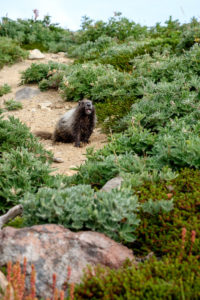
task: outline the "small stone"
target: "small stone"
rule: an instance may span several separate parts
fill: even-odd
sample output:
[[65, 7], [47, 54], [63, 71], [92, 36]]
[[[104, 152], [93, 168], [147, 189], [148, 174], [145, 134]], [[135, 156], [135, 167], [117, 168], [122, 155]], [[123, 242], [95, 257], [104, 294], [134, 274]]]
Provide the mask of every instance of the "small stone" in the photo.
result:
[[36, 49], [32, 50], [31, 50], [28, 58], [31, 60], [38, 59], [44, 59], [45, 57], [46, 56], [42, 53], [41, 52], [40, 50]]
[[63, 163], [65, 161], [61, 158], [53, 157], [53, 162], [58, 163]]

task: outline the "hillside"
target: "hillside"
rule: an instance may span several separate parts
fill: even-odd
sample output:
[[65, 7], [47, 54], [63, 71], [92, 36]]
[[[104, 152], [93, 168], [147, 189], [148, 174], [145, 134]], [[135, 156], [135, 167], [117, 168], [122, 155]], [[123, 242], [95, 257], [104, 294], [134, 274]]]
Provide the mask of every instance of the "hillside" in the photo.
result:
[[[38, 87], [42, 92], [38, 97], [32, 98], [29, 103], [23, 102], [23, 109], [13, 113], [3, 112], [0, 125], [1, 153], [0, 163], [2, 171], [0, 177], [2, 183], [0, 211], [4, 212], [15, 204], [21, 203], [24, 208], [24, 216], [19, 220], [20, 226], [48, 223], [61, 224], [72, 230], [91, 230], [104, 233], [111, 238], [129, 247], [141, 262], [137, 268], [129, 262], [119, 271], [97, 268], [95, 275], [90, 271], [75, 289], [75, 299], [200, 299], [200, 266], [199, 262], [200, 230], [199, 202], [200, 196], [200, 63], [200, 24], [195, 18], [188, 24], [182, 24], [169, 18], [164, 26], [157, 24], [151, 28], [137, 24], [117, 14], [106, 22], [101, 21], [95, 22], [87, 18], [83, 19], [82, 28], [77, 32], [73, 33], [59, 29], [54, 25], [47, 27], [44, 21], [36, 22], [27, 21], [21, 26], [22, 21], [3, 20], [0, 30], [2, 44], [10, 45], [11, 52], [0, 46], [0, 58], [9, 52], [11, 64], [27, 55], [24, 49], [30, 49], [36, 42], [41, 50], [58, 52], [65, 51], [65, 58], [47, 63], [43, 61], [31, 64], [26, 61], [2, 69], [1, 75], [9, 78], [0, 82], [11, 85], [13, 94], [16, 87], [16, 80], [13, 86], [8, 72], [19, 66], [23, 72], [20, 79], [22, 84]], [[88, 148], [85, 163], [81, 164], [85, 148], [77, 149], [70, 145], [59, 145], [53, 148], [50, 142], [39, 143], [30, 132], [43, 127], [43, 122], [47, 123], [46, 129], [52, 130], [58, 115], [85, 97], [91, 99], [95, 105], [98, 119], [98, 125], [108, 137], [108, 142], [103, 146], [101, 142], [105, 141], [105, 135], [96, 131], [92, 137], [91, 144], [95, 149]], [[51, 170], [52, 153], [46, 150], [51, 150], [69, 163], [55, 176]], [[119, 175], [123, 181], [121, 187], [107, 193], [101, 191], [102, 186], [109, 180]], [[47, 97], [53, 104], [51, 110], [43, 111], [37, 108]], [[79, 165], [74, 176], [65, 176], [71, 174], [68, 168], [75, 164]], [[29, 129], [16, 119], [5, 120], [4, 118], [12, 114], [28, 125]], [[26, 39], [22, 39], [24, 28], [31, 28]], [[9, 99], [11, 94], [7, 93], [2, 100]], [[72, 64], [65, 63], [70, 59], [74, 59]], [[12, 56], [18, 50], [19, 57]], [[152, 251], [153, 258], [147, 258]], [[44, 29], [38, 32], [38, 26]], [[16, 37], [13, 42], [13, 31]], [[46, 54], [47, 58], [52, 54]]]

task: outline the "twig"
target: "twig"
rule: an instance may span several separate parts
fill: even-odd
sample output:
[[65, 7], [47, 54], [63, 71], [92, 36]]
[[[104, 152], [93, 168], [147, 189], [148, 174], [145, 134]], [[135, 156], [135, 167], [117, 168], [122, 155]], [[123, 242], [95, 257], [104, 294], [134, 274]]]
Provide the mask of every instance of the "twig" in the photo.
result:
[[13, 219], [17, 216], [22, 214], [23, 210], [23, 206], [21, 205], [17, 205], [12, 208], [5, 214], [0, 217], [0, 231], [1, 229], [2, 228], [4, 224], [8, 223], [9, 221]]

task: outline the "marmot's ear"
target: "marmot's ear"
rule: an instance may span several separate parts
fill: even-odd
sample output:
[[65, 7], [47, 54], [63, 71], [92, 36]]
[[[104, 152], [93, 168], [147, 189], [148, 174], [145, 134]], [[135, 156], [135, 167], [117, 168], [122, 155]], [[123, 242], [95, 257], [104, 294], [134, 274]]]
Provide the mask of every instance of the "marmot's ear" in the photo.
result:
[[78, 101], [78, 105], [80, 106], [81, 105], [81, 101]]

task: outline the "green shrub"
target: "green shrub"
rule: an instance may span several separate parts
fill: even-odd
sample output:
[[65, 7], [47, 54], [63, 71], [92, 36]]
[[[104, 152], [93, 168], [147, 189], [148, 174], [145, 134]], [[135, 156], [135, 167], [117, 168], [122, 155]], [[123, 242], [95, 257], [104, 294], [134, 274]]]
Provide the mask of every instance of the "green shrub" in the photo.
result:
[[196, 26], [187, 26], [187, 27], [183, 32], [180, 38], [180, 42], [178, 43], [177, 48], [180, 52], [182, 52], [186, 50], [189, 50], [195, 43], [199, 43], [200, 41], [200, 28], [199, 24]]
[[15, 41], [9, 38], [5, 37], [0, 37], [0, 68], [1, 68], [5, 65], [14, 63], [22, 60], [26, 58], [27, 56], [27, 52], [22, 49]]
[[37, 48], [43, 51], [50, 51], [54, 52], [65, 51], [73, 44], [73, 34], [69, 30], [65, 30], [57, 26], [59, 24], [51, 24], [51, 20], [50, 16], [45, 16], [42, 20], [38, 20], [34, 21], [33, 19], [23, 20], [18, 18], [17, 21], [12, 20], [6, 17], [3, 17], [0, 26], [0, 36], [5, 36], [13, 39], [19, 43], [22, 47], [28, 50]]
[[194, 79], [188, 82], [184, 80], [174, 81], [169, 83], [165, 82], [161, 82], [156, 84], [151, 81], [147, 82], [143, 90], [144, 94], [143, 98], [137, 103], [133, 104], [131, 113], [129, 115], [129, 124], [131, 124], [133, 118], [137, 118], [137, 115], [143, 115], [140, 121], [141, 125], [152, 130], [153, 131], [157, 131], [161, 127], [165, 126], [170, 119], [180, 118], [192, 113], [196, 112], [196, 118], [198, 118], [199, 109], [199, 97], [197, 91], [190, 91]]
[[0, 97], [4, 96], [3, 95], [11, 92], [11, 87], [7, 84], [2, 85], [4, 86], [0, 86]]
[[114, 177], [119, 173], [119, 169], [115, 162], [115, 157], [113, 156], [109, 156], [107, 157], [103, 157], [103, 160], [97, 161], [96, 162], [92, 161], [88, 161], [84, 164], [83, 164], [75, 169], [79, 172], [73, 176], [71, 181], [75, 184], [89, 184], [93, 187], [97, 188], [101, 188], [106, 182]]
[[60, 68], [65, 68], [64, 65], [52, 62], [47, 63], [49, 64], [38, 64], [34, 63], [27, 69], [23, 72], [22, 73], [21, 80], [21, 84], [32, 83], [39, 83], [42, 79], [46, 79], [53, 74], [53, 72], [57, 71]]
[[5, 101], [4, 104], [7, 110], [9, 111], [22, 109], [23, 108], [22, 103], [19, 102], [12, 99]]
[[139, 223], [139, 220], [136, 213], [138, 209], [137, 198], [128, 191], [120, 191], [114, 190], [109, 193], [100, 191], [95, 194], [91, 187], [86, 185], [79, 185], [64, 189], [59, 189], [41, 188], [35, 195], [32, 193], [27, 193], [21, 201], [20, 201], [24, 208], [24, 214], [27, 224], [30, 225], [45, 223], [54, 223], [61, 224], [73, 230], [90, 230], [102, 232], [114, 239], [118, 241], [123, 241], [130, 242], [134, 240], [134, 232]]
[[63, 81], [64, 76], [64, 72], [62, 71], [57, 71], [54, 69], [56, 71], [51, 74], [51, 70], [48, 74], [49, 74], [48, 79], [42, 79], [39, 83], [39, 85], [38, 85], [41, 91], [47, 90], [50, 89], [54, 89], [58, 90], [58, 89]]
[[114, 40], [112, 38], [105, 36], [101, 36], [93, 42], [91, 41], [87, 41], [87, 42], [80, 45], [73, 46], [70, 51], [69, 53], [70, 57], [73, 57], [77, 59], [79, 63], [86, 61], [93, 60], [99, 57], [103, 51], [111, 45], [115, 44]]
[[[95, 101], [104, 101], [105, 99], [113, 96], [112, 93], [120, 94], [120, 92], [116, 91], [117, 85], [117, 79], [114, 78], [119, 76], [120, 80], [124, 80], [119, 72], [114, 70], [113, 66], [101, 65], [102, 64], [97, 65], [93, 63], [87, 63], [82, 65], [78, 64], [71, 67], [71, 73], [66, 76], [66, 79], [61, 86], [61, 91], [63, 98], [69, 101], [72, 100], [77, 101], [85, 97], [87, 97]], [[104, 81], [104, 85], [105, 91], [101, 89], [104, 87], [100, 80], [105, 78], [107, 75], [107, 81]], [[125, 93], [124, 89], [122, 93]], [[100, 90], [101, 94], [99, 95]]]
[[110, 47], [103, 52], [99, 58], [99, 61], [104, 64], [109, 64], [122, 71], [132, 71], [133, 69], [134, 63], [133, 59], [138, 56], [146, 54], [146, 53], [153, 54], [153, 52], [157, 52], [162, 53], [164, 48], [165, 52], [167, 48], [168, 49], [170, 50], [170, 41], [166, 39], [162, 40], [164, 39], [156, 38], [158, 39], [142, 41], [125, 43], [119, 45], [115, 45], [111, 47]]
[[152, 149], [151, 156], [152, 154], [160, 167], [167, 165], [174, 169], [179, 169], [185, 167], [191, 167], [195, 168], [200, 169], [200, 138], [199, 134], [200, 124], [198, 121], [195, 125], [189, 125], [183, 120], [180, 119], [168, 124], [165, 128], [161, 130], [155, 143]]
[[164, 260], [159, 261], [154, 258], [144, 263], [140, 263], [137, 267], [130, 263], [128, 263], [118, 270], [113, 270], [99, 266], [93, 271], [90, 269], [86, 271], [81, 283], [75, 287], [75, 299], [134, 299], [141, 300], [145, 299], [149, 300], [172, 299], [176, 300], [180, 299], [197, 300], [200, 296], [200, 276], [199, 263], [196, 257], [190, 256], [187, 260], [181, 261], [179, 259], [173, 260], [165, 258]]
[[200, 239], [200, 221], [198, 215], [200, 201], [199, 203], [200, 195], [200, 170], [185, 169], [180, 172], [178, 177], [168, 182], [162, 181], [155, 183], [149, 181], [144, 182], [143, 185], [135, 189], [140, 202], [144, 203], [150, 199], [148, 198], [160, 200], [163, 199], [167, 200], [173, 196], [173, 202], [174, 208], [170, 213], [160, 214], [159, 217], [146, 213], [141, 215], [141, 222], [137, 230], [136, 237], [137, 237], [136, 241], [133, 245], [134, 254], [143, 254], [152, 251], [158, 256], [166, 255], [167, 254], [171, 256], [177, 257], [182, 250], [181, 237], [181, 231], [183, 227], [187, 229], [187, 233], [185, 245], [185, 254], [186, 258], [190, 252], [191, 246], [191, 234], [192, 230], [196, 230], [196, 238], [192, 250], [192, 254], [199, 255]]
[[137, 40], [143, 38], [147, 33], [147, 27], [145, 26], [141, 26], [132, 21], [130, 21], [126, 18], [121, 16], [121, 13], [117, 12], [114, 16], [109, 19], [107, 23], [102, 21], [97, 21], [95, 22], [91, 19], [86, 16], [85, 15], [82, 19], [81, 30], [77, 32], [76, 36], [75, 34], [75, 39], [78, 44], [86, 43], [87, 41], [91, 41], [93, 42], [99, 38], [101, 36], [106, 36], [104, 35], [118, 39], [120, 41], [124, 41], [127, 37], [132, 36], [133, 36], [133, 38]]
[[110, 133], [111, 132], [113, 128], [117, 128], [118, 122], [119, 120], [130, 112], [131, 106], [134, 102], [135, 101], [134, 96], [131, 100], [129, 97], [123, 97], [123, 101], [119, 96], [119, 99], [106, 99], [105, 102], [101, 103], [96, 103], [95, 105], [96, 111], [98, 118], [98, 123], [101, 124], [101, 127], [104, 132]]
[[48, 163], [44, 164], [40, 158], [34, 153], [30, 153], [26, 148], [21, 147], [14, 150], [12, 150], [8, 153], [4, 152], [0, 160], [1, 173], [0, 176], [1, 183], [0, 184], [1, 188], [0, 195], [1, 200], [0, 211], [4, 211], [8, 208], [19, 203], [19, 198], [27, 191], [36, 192], [38, 188], [46, 183], [46, 178], [50, 177], [50, 167]]
[[122, 155], [111, 154], [110, 155], [111, 151], [115, 152], [115, 148], [111, 148], [104, 147], [103, 149], [98, 151], [95, 154], [92, 149], [88, 149], [87, 154], [88, 159], [85, 164], [77, 168], [78, 173], [74, 175], [71, 179], [71, 184], [89, 184], [96, 188], [100, 188], [109, 180], [118, 175], [122, 176], [124, 180], [123, 187], [129, 189], [134, 189], [134, 188], [142, 185], [144, 181], [148, 180], [151, 182], [158, 182], [161, 180], [170, 180], [176, 177], [178, 175], [168, 167], [158, 168], [157, 163], [153, 157], [140, 157], [133, 152], [127, 153], [127, 152], [120, 154]]
[[45, 151], [34, 136], [32, 135], [27, 127], [19, 122], [20, 121], [11, 117], [9, 120], [4, 120], [0, 117], [0, 150], [1, 154], [0, 163], [0, 167], [1, 171], [0, 176], [0, 200], [1, 198], [0, 212], [4, 212], [9, 208], [18, 203], [20, 197], [27, 191], [36, 192], [39, 187], [45, 184], [51, 184], [51, 178], [50, 174], [51, 170], [48, 161], [53, 156], [49, 152]]

